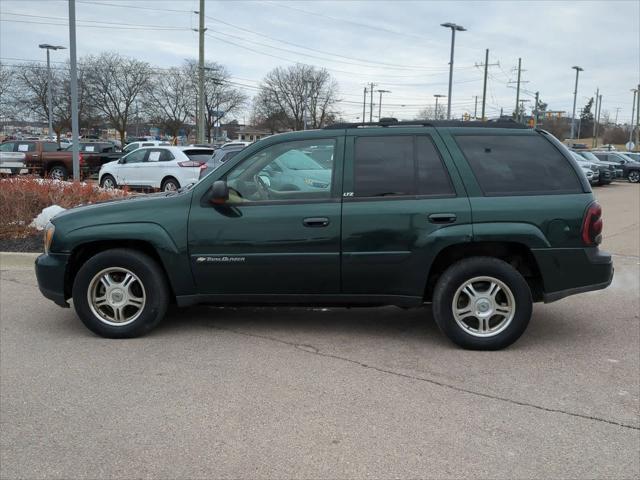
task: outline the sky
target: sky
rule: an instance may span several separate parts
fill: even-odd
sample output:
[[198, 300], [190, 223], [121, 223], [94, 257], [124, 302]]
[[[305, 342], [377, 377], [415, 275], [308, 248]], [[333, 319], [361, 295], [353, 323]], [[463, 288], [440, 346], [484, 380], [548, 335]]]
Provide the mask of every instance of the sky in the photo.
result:
[[[576, 65], [581, 67], [576, 108], [581, 108], [598, 88], [603, 96], [602, 111], [620, 122], [630, 122], [634, 88], [640, 84], [640, 0], [618, 1], [409, 1], [373, 0], [365, 1], [207, 0], [205, 4], [206, 26], [205, 59], [226, 65], [236, 86], [253, 98], [262, 77], [274, 67], [303, 63], [326, 68], [339, 84], [339, 110], [345, 120], [356, 121], [362, 116], [363, 89], [367, 83], [375, 82], [374, 119], [378, 114], [378, 90], [389, 90], [382, 98], [382, 117], [415, 118], [420, 110], [434, 104], [434, 94], [447, 95], [452, 31], [439, 25], [451, 21], [468, 29], [456, 34], [452, 102], [452, 113], [456, 118], [466, 113], [473, 115], [478, 95], [478, 117], [482, 98], [485, 49], [490, 49], [487, 94], [487, 117], [511, 113], [515, 107], [518, 57], [522, 59], [522, 99], [529, 100], [526, 106], [531, 108], [536, 90], [549, 109], [566, 111], [571, 116]], [[76, 0], [78, 57], [112, 50], [162, 68], [181, 65], [186, 58], [198, 58], [198, 16], [199, 0]], [[69, 46], [68, 0], [0, 0], [0, 62], [7, 64], [45, 60], [45, 52], [37, 47], [41, 43]], [[52, 52], [52, 61], [66, 62], [69, 50]]]

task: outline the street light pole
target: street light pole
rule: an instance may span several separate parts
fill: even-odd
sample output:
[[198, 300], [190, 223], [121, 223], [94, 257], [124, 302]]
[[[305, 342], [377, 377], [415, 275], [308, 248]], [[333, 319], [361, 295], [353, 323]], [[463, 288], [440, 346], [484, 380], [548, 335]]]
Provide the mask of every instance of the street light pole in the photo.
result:
[[68, 0], [69, 43], [70, 47], [70, 74], [71, 112], [72, 134], [72, 157], [73, 177], [74, 181], [80, 181], [80, 160], [78, 102], [77, 67], [76, 34], [75, 0]]
[[435, 109], [435, 120], [438, 120], [438, 102], [439, 98], [443, 98], [447, 96], [440, 94], [434, 94], [435, 100], [436, 98]]
[[571, 139], [575, 139], [575, 112], [576, 108], [577, 94], [579, 74], [584, 69], [578, 66], [574, 66], [571, 68], [576, 70], [576, 75], [574, 93], [573, 108], [572, 112], [571, 135]]
[[39, 44], [39, 48], [46, 50], [47, 58], [47, 86], [48, 108], [48, 134], [51, 138], [53, 132], [52, 119], [53, 114], [52, 99], [52, 80], [50, 64], [50, 50], [66, 49], [62, 46], [56, 46], [48, 44]]
[[450, 65], [449, 79], [448, 94], [447, 119], [451, 119], [451, 110], [452, 88], [453, 69], [454, 61], [455, 35], [455, 31], [467, 31], [464, 27], [451, 22], [447, 22], [440, 25], [446, 28], [450, 28], [452, 33], [451, 42], [450, 61], [449, 65]]

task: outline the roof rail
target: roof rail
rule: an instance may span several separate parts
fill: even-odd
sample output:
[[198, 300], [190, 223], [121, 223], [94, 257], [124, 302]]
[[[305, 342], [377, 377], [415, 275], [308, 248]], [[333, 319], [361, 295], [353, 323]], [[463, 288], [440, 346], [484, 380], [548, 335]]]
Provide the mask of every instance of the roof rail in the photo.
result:
[[358, 128], [377, 127], [392, 127], [417, 126], [441, 128], [450, 127], [473, 127], [496, 128], [527, 129], [530, 127], [519, 123], [512, 119], [500, 119], [484, 121], [439, 120], [422, 120], [400, 121], [393, 119], [384, 119], [379, 122], [369, 122], [337, 123], [324, 127], [325, 130]]

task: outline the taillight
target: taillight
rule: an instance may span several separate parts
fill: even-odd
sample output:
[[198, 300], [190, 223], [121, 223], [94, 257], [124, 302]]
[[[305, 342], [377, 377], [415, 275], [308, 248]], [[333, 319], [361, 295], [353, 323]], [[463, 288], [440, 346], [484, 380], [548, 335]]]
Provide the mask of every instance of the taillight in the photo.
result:
[[581, 234], [583, 242], [586, 245], [594, 246], [600, 244], [602, 239], [602, 228], [603, 230], [602, 211], [601, 207], [597, 202], [593, 202], [587, 209], [583, 220]]
[[198, 167], [202, 169], [206, 163], [207, 162], [195, 161], [181, 161], [183, 162], [178, 162], [179, 167]]
[[79, 164], [80, 166], [84, 165], [85, 162], [84, 157], [82, 153], [79, 153]]

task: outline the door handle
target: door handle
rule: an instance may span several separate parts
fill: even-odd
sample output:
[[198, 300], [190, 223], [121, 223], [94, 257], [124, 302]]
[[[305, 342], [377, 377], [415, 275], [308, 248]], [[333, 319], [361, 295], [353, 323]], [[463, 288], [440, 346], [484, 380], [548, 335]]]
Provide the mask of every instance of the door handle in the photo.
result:
[[308, 217], [310, 218], [305, 218], [303, 221], [303, 225], [307, 227], [324, 227], [328, 226], [330, 222], [328, 218], [324, 217]]
[[457, 219], [456, 214], [450, 213], [436, 213], [428, 216], [429, 222], [436, 224], [445, 224], [454, 223]]

